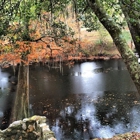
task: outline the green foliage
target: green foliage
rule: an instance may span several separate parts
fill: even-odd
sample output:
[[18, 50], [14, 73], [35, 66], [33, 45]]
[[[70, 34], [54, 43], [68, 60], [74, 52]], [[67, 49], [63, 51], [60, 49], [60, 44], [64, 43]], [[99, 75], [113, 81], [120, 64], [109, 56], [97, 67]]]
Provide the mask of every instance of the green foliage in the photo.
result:
[[87, 12], [83, 15], [81, 17], [82, 22], [83, 20], [83, 25], [86, 29], [87, 27], [87, 31], [92, 32], [90, 31], [97, 30], [99, 29], [101, 25], [99, 21], [95, 15], [95, 13], [94, 15], [92, 11], [91, 13], [91, 9], [87, 14]]
[[140, 42], [140, 36], [136, 36], [137, 43], [138, 42]]
[[[50, 0], [46, 1], [40, 0], [7, 0], [3, 1], [0, 1], [0, 23], [1, 21], [0, 28], [0, 35], [8, 35], [10, 34], [12, 40], [12, 34], [14, 34], [14, 39], [31, 40], [29, 33], [33, 30], [29, 30], [30, 21], [36, 19], [41, 19], [41, 15], [42, 11], [46, 12], [50, 12], [52, 20], [48, 22], [52, 26], [48, 26], [48, 24], [46, 21], [46, 25], [48, 29], [48, 27], [55, 28], [52, 30], [47, 32], [50, 34], [57, 37], [69, 36], [69, 35], [73, 37], [74, 33], [71, 28], [70, 28], [64, 23], [57, 20], [57, 19], [60, 15], [60, 14], [65, 16], [66, 17], [68, 16], [70, 12], [75, 13], [77, 20], [77, 21], [81, 21], [83, 22], [83, 26], [87, 28], [87, 31], [100, 30], [98, 29], [102, 26], [101, 25], [97, 17], [93, 12], [89, 4], [88, 6], [87, 1], [79, 0]], [[103, 1], [105, 0], [101, 0], [100, 3], [102, 4], [103, 8], [106, 12], [106, 14], [110, 16], [110, 20], [113, 20], [118, 26], [123, 28], [126, 23], [124, 19], [123, 13], [121, 9], [120, 4], [122, 1], [128, 9], [131, 4], [129, 1], [109, 0]], [[130, 13], [132, 13], [133, 17], [137, 16], [139, 20], [137, 9], [138, 11], [138, 5], [140, 4], [138, 0], [134, 1], [136, 2], [132, 2], [132, 7], [134, 9], [130, 9]], [[15, 30], [15, 28], [9, 30], [9, 27], [16, 21], [18, 24], [18, 29]], [[138, 23], [137, 22], [136, 18], [130, 18], [130, 21], [134, 23]], [[68, 7], [70, 7], [71, 11], [68, 11]], [[126, 35], [126, 38], [129, 38], [124, 32], [124, 36]]]
[[[1, 20], [3, 24], [0, 25], [0, 34], [4, 34], [4, 32], [9, 32], [5, 29], [8, 29], [10, 21], [12, 23], [16, 21], [17, 22], [19, 23], [19, 28], [22, 28], [22, 32], [21, 37], [23, 40], [29, 40], [29, 30], [28, 28], [30, 20], [35, 20], [33, 19], [41, 18], [41, 12], [44, 11], [48, 12], [50, 11], [53, 15], [53, 21], [54, 19], [52, 26], [55, 26], [55, 20], [59, 15], [61, 13], [65, 14], [66, 16], [68, 15], [68, 11], [67, 9], [68, 5], [72, 5], [71, 6], [73, 10], [72, 10], [76, 15], [78, 21], [81, 20], [83, 21], [83, 26], [87, 28], [88, 31], [96, 30], [99, 29], [100, 25], [98, 19], [89, 8], [86, 8], [87, 3], [85, 2], [87, 1], [77, 0], [71, 0], [73, 1], [65, 0], [53, 0], [45, 1], [29, 0], [25, 0], [21, 1], [9, 0], [11, 1], [6, 0], [6, 3], [3, 4], [2, 2], [0, 3], [2, 6], [3, 10], [1, 10], [0, 15], [1, 15], [0, 22]], [[67, 28], [61, 23], [57, 24], [58, 27], [55, 27], [55, 31], [56, 35], [61, 36], [67, 35], [66, 34], [64, 30]], [[111, 8], [111, 2], [107, 1], [102, 3], [107, 10], [107, 13], [111, 13], [114, 17], [114, 19], [117, 17], [113, 12], [113, 8]], [[115, 10], [114, 11], [118, 11], [118, 16], [120, 13], [119, 6], [114, 1], [113, 5]], [[72, 35], [75, 33], [70, 29], [67, 29], [68, 33]], [[19, 32], [21, 32], [20, 29]], [[61, 28], [61, 32], [60, 30]]]
[[74, 30], [73, 32], [72, 28], [68, 27], [64, 22], [60, 21], [55, 21], [57, 22], [53, 22], [51, 26], [53, 29], [53, 30], [50, 34], [54, 36], [55, 37], [62, 38], [60, 37], [69, 36], [73, 36], [74, 34]]
[[14, 1], [16, 0], [7, 0], [3, 1], [0, 1], [0, 24], [1, 22], [0, 27], [0, 38], [2, 35], [6, 35], [8, 31], [8, 27], [10, 26], [11, 22], [13, 22], [16, 16], [17, 12], [16, 8], [17, 9], [18, 9], [20, 4], [20, 0]]
[[4, 51], [6, 53], [12, 52], [13, 48], [10, 46], [4, 46], [3, 52]]

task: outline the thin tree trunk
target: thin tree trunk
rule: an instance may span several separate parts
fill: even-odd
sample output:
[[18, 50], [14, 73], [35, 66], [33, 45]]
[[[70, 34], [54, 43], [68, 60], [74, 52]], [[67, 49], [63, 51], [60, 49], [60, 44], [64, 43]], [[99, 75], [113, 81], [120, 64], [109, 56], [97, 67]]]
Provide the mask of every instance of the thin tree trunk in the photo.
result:
[[132, 51], [129, 47], [125, 39], [123, 38], [121, 29], [117, 26], [117, 25], [113, 20], [112, 18], [107, 15], [105, 10], [104, 9], [102, 5], [101, 5], [99, 0], [91, 1], [92, 0], [87, 0], [87, 1], [89, 5], [100, 21], [109, 33], [111, 36], [122, 57], [122, 58], [124, 61], [132, 79], [134, 82], [139, 93], [140, 93], [140, 67], [138, 63], [138, 61], [136, 57]]
[[12, 122], [17, 120], [21, 120], [21, 119], [29, 117], [29, 66], [26, 66], [22, 65], [19, 67], [18, 80], [18, 84], [17, 88], [15, 101], [12, 114], [11, 121]]

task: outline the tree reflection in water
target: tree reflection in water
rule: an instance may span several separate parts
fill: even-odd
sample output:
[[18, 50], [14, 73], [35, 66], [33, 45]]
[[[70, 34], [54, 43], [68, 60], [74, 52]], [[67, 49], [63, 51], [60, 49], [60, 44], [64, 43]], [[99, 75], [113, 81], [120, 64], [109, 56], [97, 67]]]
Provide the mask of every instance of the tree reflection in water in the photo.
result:
[[[110, 93], [110, 94], [106, 92], [99, 92], [95, 98], [95, 93], [93, 93], [94, 95], [94, 99], [92, 93], [91, 95], [81, 94], [70, 94], [66, 99], [60, 100], [58, 99], [60, 98], [52, 99], [47, 99], [43, 101], [41, 101], [32, 105], [33, 113], [34, 114], [44, 115], [48, 118], [48, 122], [51, 128], [55, 133], [57, 137], [58, 140], [67, 139], [85, 139], [83, 140], [88, 139], [96, 137], [102, 137], [106, 138], [111, 137], [116, 134], [121, 133], [127, 132], [133, 130], [134, 125], [131, 121], [133, 117], [132, 118], [132, 114], [130, 118], [131, 111], [131, 107], [137, 102], [137, 106], [139, 103], [139, 101], [136, 101], [135, 95], [133, 98], [134, 93], [129, 96], [124, 101], [121, 97], [117, 98], [117, 93]], [[140, 116], [140, 113], [136, 114]], [[134, 101], [136, 102], [132, 102], [132, 100]]]
[[113, 60], [109, 61], [103, 61], [87, 62], [79, 64], [75, 64], [74, 67], [70, 68], [63, 66], [63, 74], [56, 70], [49, 71], [46, 67], [36, 67], [34, 70], [30, 69], [30, 103], [32, 114], [40, 115], [44, 115], [48, 118], [48, 122], [51, 128], [55, 133], [58, 140], [88, 140], [95, 137], [104, 138], [112, 137], [113, 135], [122, 133], [127, 132], [133, 130], [139, 130], [139, 117], [133, 117], [140, 115], [139, 111], [139, 107], [135, 108], [137, 106], [139, 106], [139, 101], [140, 97], [137, 93], [123, 62], [120, 60]]

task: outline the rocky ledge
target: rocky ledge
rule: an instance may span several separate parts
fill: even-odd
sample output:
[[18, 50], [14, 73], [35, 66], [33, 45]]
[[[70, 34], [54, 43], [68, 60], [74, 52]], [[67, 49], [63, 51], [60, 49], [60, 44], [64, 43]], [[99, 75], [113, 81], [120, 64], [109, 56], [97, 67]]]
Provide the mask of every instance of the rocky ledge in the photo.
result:
[[54, 134], [49, 128], [49, 127], [46, 122], [46, 117], [44, 116], [33, 116], [33, 117], [22, 119], [24, 120], [19, 120], [14, 122], [11, 124], [10, 124], [8, 128], [4, 130], [0, 130], [0, 140], [56, 140]]

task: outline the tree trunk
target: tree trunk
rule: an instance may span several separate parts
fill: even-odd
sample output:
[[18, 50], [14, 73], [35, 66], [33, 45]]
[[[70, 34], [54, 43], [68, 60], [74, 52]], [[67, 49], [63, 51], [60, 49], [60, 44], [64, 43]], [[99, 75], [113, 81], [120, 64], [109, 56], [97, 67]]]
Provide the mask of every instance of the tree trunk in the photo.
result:
[[21, 119], [29, 117], [29, 66], [26, 66], [22, 65], [19, 67], [18, 80], [18, 84], [16, 94], [15, 103], [13, 109], [11, 120], [11, 122], [18, 120], [22, 120]]
[[138, 91], [140, 94], [140, 67], [138, 63], [138, 61], [136, 57], [132, 51], [129, 47], [125, 39], [123, 38], [121, 29], [118, 26], [113, 20], [112, 17], [108, 16], [102, 5], [101, 5], [99, 0], [87, 0], [88, 3], [91, 8], [100, 21], [109, 33], [111, 36], [122, 57], [122, 58], [124, 61], [132, 79], [133, 80]]
[[[126, 4], [128, 3], [125, 4], [121, 2], [123, 1], [120, 1], [120, 5], [124, 15], [125, 15], [125, 18], [127, 22], [130, 32], [132, 36], [133, 42], [134, 40], [135, 47], [140, 57], [140, 31], [139, 16], [140, 16], [138, 12], [134, 10], [133, 12], [130, 8], [130, 6], [129, 8]], [[127, 4], [130, 5], [132, 4]]]

